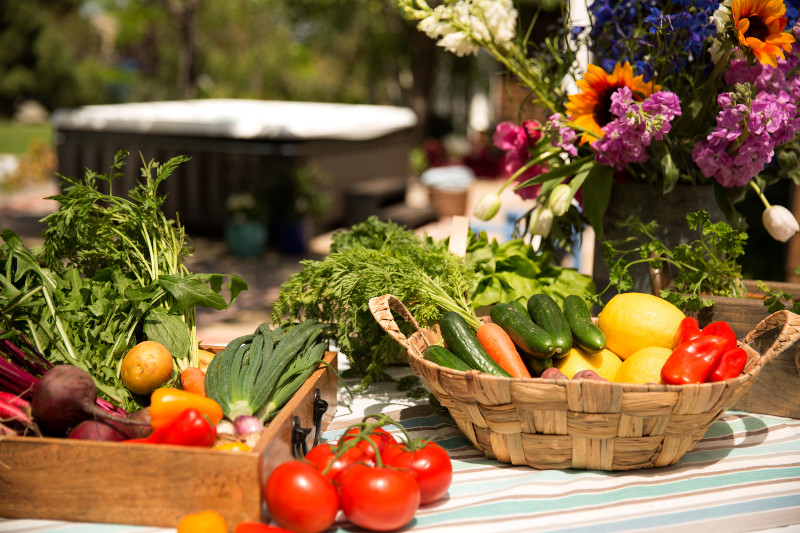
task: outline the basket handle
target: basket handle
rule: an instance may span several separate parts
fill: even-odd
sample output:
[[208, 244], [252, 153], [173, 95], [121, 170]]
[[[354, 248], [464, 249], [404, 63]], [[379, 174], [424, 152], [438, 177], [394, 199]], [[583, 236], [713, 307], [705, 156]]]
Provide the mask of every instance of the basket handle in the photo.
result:
[[394, 318], [392, 311], [396, 312], [407, 321], [419, 332], [420, 326], [400, 299], [390, 294], [380, 296], [371, 298], [367, 304], [373, 316], [382, 328], [395, 340], [408, 351], [410, 349], [421, 356], [418, 349], [414, 347], [400, 329]]
[[744, 337], [743, 344], [748, 344], [764, 333], [774, 328], [780, 328], [779, 334], [772, 344], [761, 356], [758, 364], [763, 365], [770, 361], [773, 357], [787, 349], [794, 344], [800, 339], [800, 316], [787, 310], [781, 310], [770, 315], [764, 319], [751, 331]]

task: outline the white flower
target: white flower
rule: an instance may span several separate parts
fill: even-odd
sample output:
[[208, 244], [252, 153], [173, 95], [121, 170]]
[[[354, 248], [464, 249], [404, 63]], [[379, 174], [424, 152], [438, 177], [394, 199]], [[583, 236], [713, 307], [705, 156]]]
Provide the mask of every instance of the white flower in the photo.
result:
[[543, 237], [547, 237], [551, 229], [553, 221], [553, 213], [548, 207], [540, 206], [534, 210], [531, 216], [530, 227], [530, 235], [540, 235]]
[[443, 36], [437, 44], [448, 51], [460, 57], [471, 54], [477, 54], [479, 49], [478, 45], [474, 44], [468, 35], [463, 32], [457, 31]]
[[786, 242], [796, 233], [800, 230], [800, 226], [792, 213], [785, 207], [778, 205], [773, 205], [764, 210], [762, 217], [762, 223], [772, 237], [777, 240], [782, 242]]
[[553, 189], [550, 193], [548, 200], [548, 204], [554, 215], [558, 217], [563, 215], [566, 213], [570, 206], [572, 198], [571, 189], [569, 185], [562, 183], [553, 188]]
[[496, 193], [489, 193], [480, 200], [473, 210], [474, 216], [480, 220], [485, 221], [491, 220], [498, 212], [501, 206], [501, 201], [499, 195]]

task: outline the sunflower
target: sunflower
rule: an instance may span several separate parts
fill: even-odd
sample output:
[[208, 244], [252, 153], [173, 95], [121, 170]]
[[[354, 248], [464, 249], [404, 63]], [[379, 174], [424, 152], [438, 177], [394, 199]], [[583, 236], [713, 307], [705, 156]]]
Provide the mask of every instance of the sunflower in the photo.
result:
[[783, 31], [787, 23], [785, 15], [786, 9], [783, 0], [733, 0], [731, 7], [732, 24], [740, 45], [750, 48], [758, 61], [763, 64], [768, 64], [777, 67], [777, 57], [784, 58], [784, 51], [790, 52], [795, 39], [791, 34]]
[[626, 86], [630, 88], [636, 100], [640, 101], [648, 97], [654, 92], [660, 89], [660, 86], [644, 82], [642, 76], [634, 76], [632, 66], [627, 62], [623, 64], [617, 63], [612, 73], [608, 74], [600, 66], [589, 64], [583, 79], [576, 83], [581, 92], [570, 96], [566, 107], [573, 125], [584, 129], [596, 135], [584, 133], [581, 139], [581, 144], [594, 141], [603, 137], [604, 133], [601, 128], [613, 120], [610, 112], [611, 98], [615, 91]]

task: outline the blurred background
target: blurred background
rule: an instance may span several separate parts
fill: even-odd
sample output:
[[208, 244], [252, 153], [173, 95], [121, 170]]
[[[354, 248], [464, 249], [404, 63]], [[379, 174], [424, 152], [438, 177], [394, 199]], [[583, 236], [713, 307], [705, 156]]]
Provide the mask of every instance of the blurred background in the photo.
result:
[[[501, 178], [500, 155], [490, 141], [498, 121], [545, 117], [525, 105], [525, 94], [487, 54], [459, 58], [446, 52], [404, 19], [393, 0], [240, 0], [233, 2], [205, 0], [0, 0], [0, 198], [0, 219], [22, 211], [48, 210], [48, 204], [9, 201], [20, 190], [33, 191], [33, 202], [57, 188], [53, 172], [74, 176], [87, 168], [106, 172], [114, 151], [122, 147], [160, 161], [186, 151], [199, 141], [196, 134], [179, 141], [164, 127], [146, 143], [141, 130], [134, 132], [113, 131], [113, 117], [101, 127], [57, 113], [97, 105], [220, 99], [389, 106], [412, 111], [414, 120], [359, 140], [278, 138], [273, 134], [253, 137], [245, 149], [219, 145], [194, 153], [173, 191], [171, 210], [182, 212], [190, 234], [223, 237], [224, 223], [254, 199], [268, 212], [254, 215], [269, 219], [269, 244], [288, 252], [306, 252], [312, 238], [353, 222], [354, 205], [366, 206], [357, 217], [377, 214], [417, 228], [452, 214], [466, 213], [480, 194], [497, 186]], [[746, 277], [783, 280], [790, 251], [762, 235], [752, 235], [749, 246], [759, 246], [762, 253], [745, 255], [755, 262], [744, 266]], [[558, 0], [524, 0], [519, 3], [519, 27], [531, 26], [532, 42], [558, 28], [564, 2]], [[466, 166], [470, 190], [462, 192], [463, 180], [454, 178], [440, 188], [455, 195], [436, 197], [418, 181], [424, 170], [445, 165]], [[276, 236], [290, 233], [274, 215], [288, 199], [299, 222], [300, 243], [280, 243]], [[525, 205], [512, 198], [496, 226], [475, 226], [507, 236], [511, 219], [525, 212]], [[791, 191], [773, 189], [771, 201], [785, 204]], [[130, 160], [126, 173], [136, 179], [139, 156]], [[201, 189], [211, 190], [212, 203], [189, 193]], [[369, 149], [375, 152], [369, 164], [363, 158]], [[275, 189], [276, 180], [292, 187]], [[241, 250], [242, 256], [262, 251]], [[340, 161], [350, 151], [354, 159]]]

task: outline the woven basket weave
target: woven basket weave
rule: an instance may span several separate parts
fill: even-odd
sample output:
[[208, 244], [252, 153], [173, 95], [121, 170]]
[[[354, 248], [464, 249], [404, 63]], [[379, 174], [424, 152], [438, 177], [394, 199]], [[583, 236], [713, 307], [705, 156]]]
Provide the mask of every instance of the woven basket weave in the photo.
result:
[[[369, 300], [370, 311], [383, 329], [405, 348], [412, 370], [424, 380], [439, 402], [447, 408], [461, 430], [478, 450], [500, 462], [546, 469], [628, 470], [658, 467], [674, 464], [701, 439], [710, 425], [748, 389], [766, 363], [800, 338], [800, 316], [784, 310], [772, 314], [751, 331], [740, 344], [748, 352], [748, 362], [741, 376], [723, 382], [686, 385], [627, 384], [588, 380], [558, 380], [497, 377], [474, 370], [464, 372], [443, 367], [424, 359], [421, 354], [427, 346], [441, 342], [440, 328], [422, 329], [402, 302], [391, 294]], [[398, 327], [393, 311], [411, 324], [417, 331], [407, 338]]]

